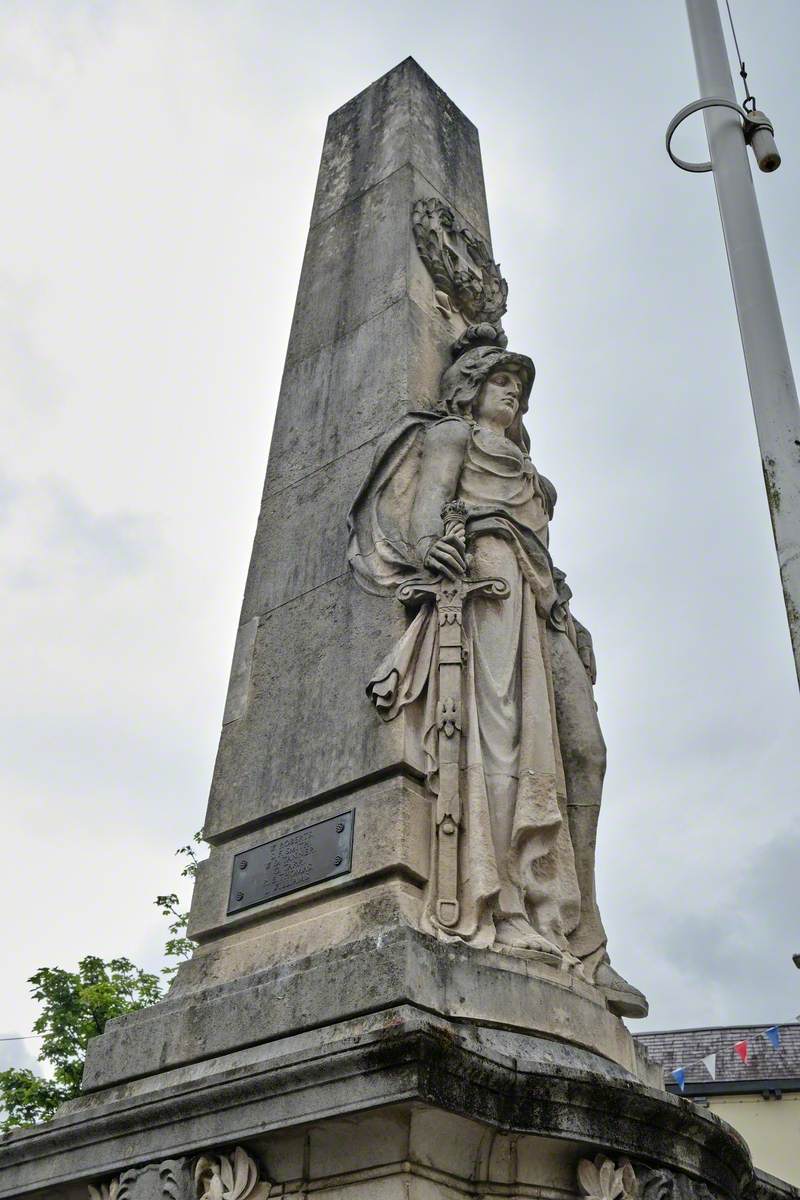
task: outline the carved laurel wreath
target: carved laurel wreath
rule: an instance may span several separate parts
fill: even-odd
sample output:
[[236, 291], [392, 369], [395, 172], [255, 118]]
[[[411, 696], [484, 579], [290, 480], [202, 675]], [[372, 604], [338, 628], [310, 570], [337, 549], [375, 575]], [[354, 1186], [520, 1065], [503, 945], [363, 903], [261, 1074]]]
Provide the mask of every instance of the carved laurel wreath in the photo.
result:
[[418, 199], [412, 209], [412, 224], [418, 251], [433, 281], [437, 303], [442, 311], [459, 311], [468, 323], [487, 322], [496, 326], [506, 310], [508, 287], [485, 242], [456, 220], [453, 210], [437, 198]]
[[[193, 1193], [195, 1200], [268, 1200], [272, 1184], [263, 1178], [256, 1161], [240, 1146], [231, 1151], [201, 1156], [195, 1163], [193, 1175]], [[89, 1200], [126, 1200], [137, 1181], [144, 1173], [158, 1171], [162, 1195], [167, 1200], [184, 1200], [179, 1175], [180, 1169], [186, 1160], [169, 1160], [164, 1162], [126, 1171], [118, 1177], [88, 1188]]]

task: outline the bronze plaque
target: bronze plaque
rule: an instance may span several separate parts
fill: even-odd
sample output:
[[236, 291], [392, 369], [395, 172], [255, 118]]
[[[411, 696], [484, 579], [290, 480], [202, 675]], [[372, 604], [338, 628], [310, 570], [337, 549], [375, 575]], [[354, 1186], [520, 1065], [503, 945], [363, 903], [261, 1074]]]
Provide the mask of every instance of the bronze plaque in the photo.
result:
[[351, 867], [354, 820], [354, 809], [344, 813], [235, 854], [228, 910], [230, 914], [349, 872]]

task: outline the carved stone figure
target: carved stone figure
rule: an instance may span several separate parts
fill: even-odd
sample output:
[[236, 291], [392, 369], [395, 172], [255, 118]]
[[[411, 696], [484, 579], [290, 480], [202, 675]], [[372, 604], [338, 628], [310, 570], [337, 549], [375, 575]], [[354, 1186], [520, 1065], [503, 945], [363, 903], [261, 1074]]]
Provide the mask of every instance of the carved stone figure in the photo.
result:
[[471, 326], [455, 345], [455, 361], [443, 373], [437, 410], [407, 413], [378, 444], [372, 469], [351, 508], [349, 560], [357, 581], [370, 592], [395, 596], [415, 612], [406, 632], [367, 685], [367, 693], [386, 722], [405, 710], [436, 807], [431, 879], [422, 925], [438, 937], [523, 956], [541, 956], [577, 971], [602, 989], [610, 1009], [624, 1015], [645, 1015], [646, 1000], [611, 968], [593, 883], [595, 832], [605, 766], [605, 750], [592, 693], [595, 665], [590, 634], [569, 612], [570, 589], [548, 553], [549, 525], [557, 498], [554, 486], [534, 467], [523, 422], [535, 373], [529, 357], [505, 349], [505, 338], [491, 325]]

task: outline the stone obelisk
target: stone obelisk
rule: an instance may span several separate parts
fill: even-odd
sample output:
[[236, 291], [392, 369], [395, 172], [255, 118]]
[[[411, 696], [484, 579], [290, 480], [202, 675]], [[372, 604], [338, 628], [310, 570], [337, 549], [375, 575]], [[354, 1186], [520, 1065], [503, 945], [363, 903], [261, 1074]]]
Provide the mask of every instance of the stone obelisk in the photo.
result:
[[[269, 1195], [323, 1191], [333, 1198], [532, 1196], [601, 1200], [738, 1198], [757, 1186], [771, 1200], [739, 1137], [692, 1105], [667, 1095], [618, 1015], [645, 1001], [610, 966], [594, 894], [592, 846], [602, 769], [591, 701], [592, 649], [546, 544], [555, 491], [531, 464], [522, 419], [534, 374], [530, 359], [507, 349], [501, 323], [507, 288], [493, 259], [477, 130], [411, 58], [336, 111], [328, 123], [204, 832], [212, 852], [198, 874], [189, 929], [198, 946], [162, 1003], [111, 1022], [89, 1048], [82, 1095], [47, 1125], [10, 1135], [0, 1144], [0, 1195], [90, 1200], [265, 1200]], [[496, 703], [491, 689], [506, 668], [513, 683]]]

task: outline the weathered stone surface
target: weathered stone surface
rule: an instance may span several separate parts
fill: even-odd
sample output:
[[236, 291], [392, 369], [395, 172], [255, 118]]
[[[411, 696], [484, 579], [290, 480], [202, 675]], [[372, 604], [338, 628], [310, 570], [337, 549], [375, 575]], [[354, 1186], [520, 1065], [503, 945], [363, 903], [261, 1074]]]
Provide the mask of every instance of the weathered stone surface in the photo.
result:
[[[403, 878], [421, 888], [428, 877], [430, 845], [430, 804], [422, 786], [411, 779], [396, 776], [348, 793], [346, 799], [334, 798], [269, 824], [265, 833], [254, 830], [213, 848], [209, 859], [200, 864], [200, 886], [195, 888], [188, 935], [205, 941], [227, 929], [243, 929], [254, 923], [263, 924], [267, 939], [257, 952], [264, 966], [302, 953], [302, 947], [293, 943], [291, 956], [286, 939], [277, 932], [276, 923], [285, 930], [287, 916], [299, 907], [308, 908], [304, 921], [311, 920], [316, 913], [315, 902], [329, 903], [339, 895], [343, 906], [352, 906], [353, 887], [386, 878]], [[234, 856], [268, 838], [280, 837], [341, 813], [346, 807], [355, 809], [352, 867], [347, 876], [339, 876], [269, 902], [229, 919], [226, 911]], [[328, 945], [345, 940], [354, 933], [348, 921], [337, 936], [327, 928]], [[309, 939], [315, 940], [306, 923], [300, 937], [310, 949]], [[251, 960], [247, 968], [242, 960], [244, 974], [257, 969], [259, 962]], [[181, 968], [181, 981], [192, 973], [189, 964]]]
[[215, 1151], [192, 1158], [167, 1159], [132, 1168], [88, 1188], [88, 1200], [268, 1200], [272, 1185], [264, 1176], [258, 1163], [243, 1147], [239, 1146], [230, 1151]]
[[311, 475], [265, 498], [261, 510], [247, 586], [247, 612], [265, 614], [344, 574], [347, 545], [347, 493], [354, 479], [367, 472], [374, 450], [374, 441], [370, 441], [330, 462]]
[[426, 176], [434, 189], [440, 190], [487, 241], [489, 233], [478, 133], [476, 128], [411, 57], [400, 64], [329, 117], [311, 221], [312, 226], [365, 190], [371, 189], [409, 161]]
[[[163, 1073], [158, 1081], [134, 1081], [69, 1106], [52, 1124], [3, 1138], [0, 1197], [28, 1195], [87, 1200], [85, 1187], [129, 1168], [169, 1158], [209, 1154], [213, 1147], [241, 1145], [261, 1162], [275, 1186], [293, 1192], [305, 1181], [323, 1181], [335, 1198], [363, 1178], [370, 1196], [387, 1176], [398, 1184], [426, 1180], [473, 1196], [476, 1180], [483, 1194], [576, 1196], [575, 1173], [579, 1159], [601, 1151], [643, 1160], [692, 1176], [733, 1200], [754, 1182], [744, 1142], [715, 1118], [688, 1102], [642, 1086], [620, 1067], [579, 1048], [522, 1033], [467, 1026], [404, 1008], [396, 1008], [329, 1028], [323, 1048], [314, 1032], [243, 1050], [220, 1059]], [[764, 1193], [758, 1200], [790, 1200]]]
[[[415, 248], [410, 216], [415, 200], [445, 188], [441, 196], [478, 235], [489, 240], [477, 132], [411, 59], [331, 117], [272, 441], [264, 497], [245, 594], [230, 691], [205, 828], [209, 841], [221, 841], [276, 814], [402, 766], [416, 768], [418, 754], [409, 755], [402, 721], [387, 734], [363, 698], [365, 654], [387, 648], [403, 626], [403, 617], [381, 599], [361, 594], [346, 576], [345, 517], [356, 481], [365, 474], [376, 438], [393, 418], [413, 407], [431, 406], [453, 339], [465, 327], [462, 318], [438, 311], [431, 280]], [[324, 756], [310, 749], [325, 746]]]
[[364, 700], [362, 681], [358, 680], [358, 696], [348, 703], [342, 694], [359, 671], [367, 672], [371, 656], [402, 630], [402, 613], [396, 613], [393, 627], [387, 626], [386, 604], [380, 597], [356, 596], [348, 574], [338, 577], [260, 617], [251, 668], [249, 692], [243, 715], [223, 728], [204, 836], [212, 843], [263, 823], [267, 818], [318, 798], [360, 787], [376, 774], [401, 769], [405, 760], [403, 723], [385, 727]]
[[407, 208], [413, 192], [413, 169], [406, 166], [372, 189], [364, 193], [310, 230], [300, 282], [287, 355], [287, 363], [292, 363], [339, 339], [406, 295], [410, 260], [408, 232], [397, 221], [398, 212]]
[[[610, 1158], [603, 1152], [591, 1158], [580, 1159], [577, 1166], [577, 1180], [580, 1194], [588, 1200], [720, 1200], [725, 1191], [707, 1180], [664, 1165], [655, 1166], [639, 1160], [632, 1160], [626, 1156]], [[797, 1193], [797, 1189], [763, 1172], [757, 1171], [748, 1179], [743, 1192], [752, 1200], [786, 1200]]]
[[606, 1010], [597, 990], [569, 972], [519, 958], [438, 942], [398, 921], [390, 925], [391, 909], [364, 910], [349, 939], [248, 975], [256, 929], [235, 939], [214, 940], [187, 964], [175, 994], [154, 1007], [117, 1018], [89, 1045], [83, 1087], [92, 1090], [239, 1048], [380, 1009], [408, 1003], [461, 1020], [535, 1032], [584, 1047], [635, 1072], [639, 1061], [633, 1040], [619, 1019]]
[[799, 1189], [768, 1173], [757, 1169], [752, 1185], [748, 1190], [748, 1200], [796, 1200], [800, 1193]]
[[255, 616], [238, 628], [227, 698], [223, 718], [223, 725], [242, 717], [246, 710], [250, 687], [251, 670], [258, 625], [258, 620]]
[[[299, 481], [339, 457], [378, 437], [387, 423], [412, 407], [431, 408], [438, 395], [438, 369], [446, 357], [452, 337], [452, 324], [433, 308], [433, 287], [428, 280], [418, 282], [418, 296], [402, 298], [336, 341], [285, 367], [281, 396], [287, 395], [287, 404], [278, 404], [264, 491], [266, 497]], [[407, 352], [409, 343], [416, 348], [412, 356]], [[245, 597], [245, 613], [250, 601]]]

